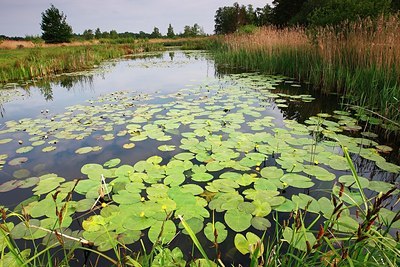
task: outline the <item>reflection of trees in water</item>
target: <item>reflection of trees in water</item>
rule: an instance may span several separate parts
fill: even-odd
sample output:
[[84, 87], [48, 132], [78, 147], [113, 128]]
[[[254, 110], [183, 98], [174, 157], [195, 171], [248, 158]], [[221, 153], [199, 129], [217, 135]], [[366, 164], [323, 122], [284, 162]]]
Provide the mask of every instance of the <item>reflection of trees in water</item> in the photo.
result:
[[175, 52], [171, 51], [170, 53], [169, 51], [169, 56], [171, 61], [173, 61], [175, 54]]
[[129, 59], [162, 59], [163, 57], [163, 53], [162, 53], [156, 52], [158, 53], [150, 53], [136, 54], [130, 55], [125, 58]]
[[3, 118], [5, 114], [5, 110], [2, 102], [0, 102], [0, 116]]
[[[61, 76], [56, 76], [49, 80], [45, 79], [35, 82], [34, 85], [38, 88], [40, 92], [44, 97], [47, 102], [53, 100], [53, 86], [59, 86], [68, 90], [69, 92], [73, 88], [78, 84], [79, 84], [81, 88], [93, 88], [93, 75], [63, 75]], [[29, 96], [30, 89], [32, 85], [27, 85], [23, 87]]]

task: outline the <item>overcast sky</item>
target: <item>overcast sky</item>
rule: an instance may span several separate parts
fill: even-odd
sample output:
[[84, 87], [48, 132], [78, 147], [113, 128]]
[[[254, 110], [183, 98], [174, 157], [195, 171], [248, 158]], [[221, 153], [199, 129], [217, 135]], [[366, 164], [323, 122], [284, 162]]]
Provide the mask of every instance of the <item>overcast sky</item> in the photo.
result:
[[[192, 25], [196, 23], [203, 27], [206, 33], [212, 33], [214, 28], [214, 18], [215, 12], [219, 7], [226, 6], [232, 6], [235, 1], [223, 0], [133, 0], [14, 0], [0, 0], [0, 35], [14, 36], [39, 35], [41, 34], [40, 24], [41, 20], [41, 13], [49, 7], [51, 3], [67, 16], [67, 23], [72, 26], [74, 33], [81, 33], [86, 29], [95, 29], [98, 27], [103, 31], [109, 31], [114, 29], [118, 32], [137, 32], [141, 31], [152, 32], [154, 27], [158, 27], [164, 35], [170, 22], [176, 33], [182, 32], [185, 25]], [[242, 0], [238, 3], [246, 5], [251, 4], [255, 7], [262, 7], [273, 0]]]

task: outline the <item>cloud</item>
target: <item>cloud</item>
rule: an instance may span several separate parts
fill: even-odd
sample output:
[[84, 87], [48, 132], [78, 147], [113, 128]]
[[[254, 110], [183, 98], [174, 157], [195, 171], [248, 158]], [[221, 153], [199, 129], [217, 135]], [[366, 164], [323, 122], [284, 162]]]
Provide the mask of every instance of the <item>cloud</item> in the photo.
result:
[[[76, 33], [81, 33], [86, 29], [94, 29], [98, 27], [103, 31], [109, 31], [114, 29], [118, 32], [126, 32], [124, 31], [137, 32], [142, 31], [151, 32], [155, 26], [159, 28], [162, 33], [166, 33], [167, 27], [170, 22], [174, 28], [175, 32], [182, 32], [185, 25], [192, 25], [197, 22], [208, 33], [212, 33], [214, 25], [214, 16], [217, 9], [222, 6], [231, 6], [234, 1], [218, 0], [187, 1], [171, 0], [115, 0], [111, 1], [107, 0], [53, 0], [52, 3], [67, 16], [67, 21]], [[50, 6], [49, 0], [2, 0], [0, 12], [0, 33], [9, 36], [14, 36], [37, 35], [41, 34], [40, 26], [41, 18], [41, 13]], [[252, 0], [238, 1], [238, 2], [245, 5], [252, 4], [256, 7], [260, 7], [271, 1]]]

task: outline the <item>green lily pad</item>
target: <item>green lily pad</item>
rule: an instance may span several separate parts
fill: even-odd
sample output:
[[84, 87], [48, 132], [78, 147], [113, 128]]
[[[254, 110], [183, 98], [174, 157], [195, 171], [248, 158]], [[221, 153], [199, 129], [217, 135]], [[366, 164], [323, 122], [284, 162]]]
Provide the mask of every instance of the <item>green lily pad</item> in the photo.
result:
[[174, 156], [174, 158], [184, 161], [186, 160], [190, 160], [194, 158], [194, 154], [192, 153], [187, 152], [183, 152], [181, 153], [180, 153]]
[[85, 154], [93, 151], [93, 148], [91, 147], [83, 147], [81, 148], [80, 148], [76, 150], [75, 151], [76, 154]]
[[313, 165], [308, 165], [310, 166], [305, 166], [304, 172], [310, 175], [315, 176], [318, 180], [325, 181], [331, 181], [335, 179], [336, 178], [335, 174], [329, 172], [321, 167]]
[[230, 209], [232, 210], [229, 210], [225, 213], [224, 218], [226, 223], [233, 231], [237, 232], [241, 232], [247, 229], [251, 226], [251, 223], [252, 215], [246, 213], [235, 209]]
[[287, 173], [289, 174], [285, 174], [280, 180], [287, 185], [290, 186], [298, 188], [311, 188], [314, 184], [311, 180], [311, 179], [305, 176], [293, 173]]
[[31, 149], [32, 151], [34, 147], [32, 146], [24, 146], [26, 147], [21, 147], [16, 150], [16, 153], [20, 154], [25, 153], [27, 153], [31, 151]]
[[204, 233], [208, 240], [212, 241], [210, 242], [215, 242], [220, 243], [224, 242], [227, 237], [228, 233], [224, 224], [220, 222], [216, 222], [214, 225], [211, 223], [207, 223], [204, 229]]
[[191, 177], [192, 180], [195, 181], [200, 182], [204, 182], [209, 181], [213, 179], [213, 175], [212, 175], [208, 173], [194, 173]]
[[[176, 227], [173, 221], [169, 220], [161, 222], [162, 221], [156, 221], [150, 228], [148, 235], [149, 239], [153, 244], [159, 241], [163, 244], [167, 244], [168, 243], [175, 237], [176, 233]], [[160, 236], [159, 240], [157, 240], [159, 236]]]
[[283, 170], [278, 168], [274, 166], [270, 167], [266, 167], [262, 169], [260, 173], [261, 175], [262, 176], [268, 179], [280, 179], [284, 174]]
[[[358, 188], [354, 177], [351, 175], [344, 175], [339, 177], [338, 181], [342, 183], [347, 187]], [[369, 180], [363, 177], [359, 176], [358, 175], [358, 179], [362, 188], [367, 188], [369, 184]]]
[[0, 145], [3, 144], [5, 144], [10, 142], [13, 140], [11, 138], [8, 138], [4, 139], [0, 139]]
[[[251, 257], [259, 258], [263, 253], [264, 249], [263, 244], [258, 236], [250, 232], [246, 232], [246, 237], [241, 234], [236, 234], [234, 241], [235, 246], [238, 250], [238, 251], [244, 255], [249, 253], [253, 256]], [[257, 255], [254, 255], [255, 251], [259, 251]]]
[[158, 147], [158, 150], [166, 152], [167, 151], [174, 151], [176, 148], [176, 146], [172, 145], [162, 145]]
[[251, 221], [251, 225], [256, 229], [261, 231], [265, 231], [272, 226], [269, 220], [265, 218], [261, 217], [253, 217]]
[[49, 147], [44, 147], [42, 150], [42, 152], [50, 152], [55, 150], [56, 148], [56, 146], [47, 146]]
[[380, 161], [376, 161], [376, 165], [381, 169], [388, 172], [395, 173], [400, 173], [400, 166], [396, 165], [392, 163], [387, 162], [383, 160], [378, 160]]
[[306, 252], [307, 250], [307, 244], [306, 242], [308, 241], [311, 247], [313, 246], [316, 241], [316, 239], [313, 233], [306, 231], [303, 227], [298, 230], [294, 230], [290, 227], [286, 227], [283, 232], [283, 236], [284, 240], [290, 244], [290, 245], [299, 250]]
[[123, 148], [126, 149], [131, 149], [135, 147], [135, 144], [133, 143], [125, 143], [127, 144], [123, 144]]
[[109, 160], [102, 165], [105, 167], [112, 168], [120, 164], [121, 160], [119, 158], [116, 158]]

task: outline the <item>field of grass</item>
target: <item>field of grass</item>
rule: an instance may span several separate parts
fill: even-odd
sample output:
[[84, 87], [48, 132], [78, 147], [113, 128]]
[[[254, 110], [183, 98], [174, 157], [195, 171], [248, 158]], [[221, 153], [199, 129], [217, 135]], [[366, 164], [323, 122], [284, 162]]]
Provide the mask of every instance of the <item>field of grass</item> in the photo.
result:
[[262, 28], [249, 35], [238, 34], [225, 36], [220, 41], [221, 43], [215, 54], [216, 64], [232, 66], [248, 70], [257, 70], [269, 73], [278, 73], [309, 82], [319, 89], [326, 93], [336, 93], [348, 97], [351, 103], [374, 111], [392, 120], [398, 124], [400, 119], [400, 20], [396, 15], [389, 18], [381, 18], [377, 21], [366, 20], [345, 25], [340, 28], [326, 27], [328, 28], [308, 29], [300, 28], [280, 29], [269, 27]]
[[51, 75], [65, 72], [69, 72], [91, 68], [104, 60], [120, 57], [127, 54], [149, 51], [157, 51], [163, 48], [161, 44], [154, 43], [150, 43], [146, 41], [137, 41], [126, 44], [99, 44], [75, 46], [62, 46], [40, 47], [16, 49], [0, 49], [0, 83], [27, 80], [42, 77], [46, 77]]

